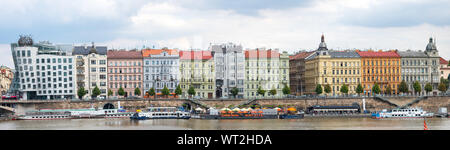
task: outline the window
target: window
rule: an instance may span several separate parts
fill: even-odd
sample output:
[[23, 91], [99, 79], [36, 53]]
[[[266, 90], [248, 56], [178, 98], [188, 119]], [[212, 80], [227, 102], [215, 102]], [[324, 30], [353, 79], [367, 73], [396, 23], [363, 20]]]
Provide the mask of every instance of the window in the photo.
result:
[[106, 64], [106, 60], [100, 60], [99, 63], [101, 65], [105, 65]]

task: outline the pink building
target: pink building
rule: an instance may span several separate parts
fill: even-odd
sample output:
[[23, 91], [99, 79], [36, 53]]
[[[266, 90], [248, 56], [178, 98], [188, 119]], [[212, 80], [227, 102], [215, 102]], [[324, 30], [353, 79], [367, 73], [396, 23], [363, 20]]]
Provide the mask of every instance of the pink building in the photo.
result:
[[[143, 57], [141, 51], [137, 50], [132, 50], [128, 51], [122, 50], [110, 50], [107, 52], [108, 66], [109, 71], [108, 76], [108, 82], [109, 90], [113, 91], [113, 96], [121, 97], [118, 93], [119, 88], [121, 87], [124, 89], [125, 93], [124, 97], [130, 97], [132, 96], [141, 97], [144, 95], [143, 86]], [[135, 90], [137, 87], [141, 91], [140, 95], [135, 95]]]

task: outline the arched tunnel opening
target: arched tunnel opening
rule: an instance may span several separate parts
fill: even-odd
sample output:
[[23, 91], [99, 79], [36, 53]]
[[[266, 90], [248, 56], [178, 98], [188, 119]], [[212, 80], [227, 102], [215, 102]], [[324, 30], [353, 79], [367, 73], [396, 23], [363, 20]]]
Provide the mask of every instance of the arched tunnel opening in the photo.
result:
[[104, 109], [115, 109], [115, 106], [113, 104], [109, 103], [108, 103], [104, 105], [103, 108]]

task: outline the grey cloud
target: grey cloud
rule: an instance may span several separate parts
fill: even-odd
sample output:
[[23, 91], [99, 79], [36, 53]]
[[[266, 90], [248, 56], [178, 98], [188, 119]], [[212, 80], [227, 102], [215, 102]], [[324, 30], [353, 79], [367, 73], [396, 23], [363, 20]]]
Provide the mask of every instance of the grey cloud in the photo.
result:
[[446, 26], [450, 25], [450, 10], [447, 8], [450, 8], [450, 1], [427, 1], [423, 3], [388, 2], [390, 3], [375, 6], [368, 9], [346, 9], [342, 15], [342, 17], [339, 21], [343, 24], [348, 25], [352, 25], [370, 27], [380, 28], [389, 27], [407, 27], [419, 25], [425, 23], [438, 26]]

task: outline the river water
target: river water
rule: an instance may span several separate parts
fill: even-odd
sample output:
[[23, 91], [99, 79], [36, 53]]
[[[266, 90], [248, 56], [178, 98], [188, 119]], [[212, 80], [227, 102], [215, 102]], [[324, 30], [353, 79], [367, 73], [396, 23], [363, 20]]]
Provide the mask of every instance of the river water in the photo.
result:
[[[404, 119], [396, 118], [382, 119], [360, 118], [308, 118], [293, 120], [279, 120], [275, 119], [255, 120], [202, 120], [198, 119], [182, 120], [143, 120], [137, 121], [125, 118], [121, 119], [82, 119], [60, 120], [20, 120], [0, 121], [0, 130], [424, 130], [424, 120], [420, 118], [412, 118]], [[450, 130], [450, 119], [446, 118], [427, 118], [426, 121], [429, 130]]]

